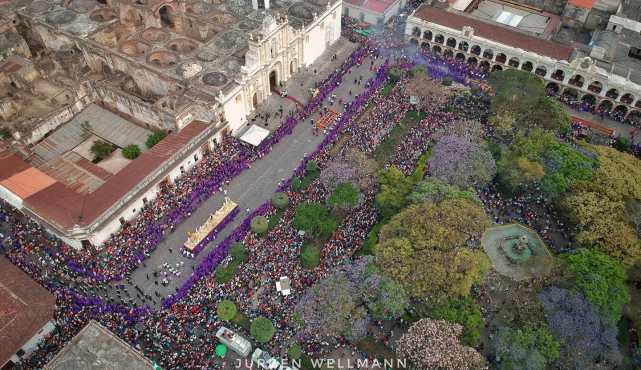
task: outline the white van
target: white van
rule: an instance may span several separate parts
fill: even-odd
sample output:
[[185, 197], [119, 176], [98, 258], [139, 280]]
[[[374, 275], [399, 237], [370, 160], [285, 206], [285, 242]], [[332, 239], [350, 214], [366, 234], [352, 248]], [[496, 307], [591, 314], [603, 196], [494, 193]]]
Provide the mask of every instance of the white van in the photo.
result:
[[222, 343], [226, 345], [235, 352], [244, 357], [248, 356], [251, 351], [251, 344], [248, 340], [231, 330], [225, 327], [220, 327], [216, 334], [216, 338]]

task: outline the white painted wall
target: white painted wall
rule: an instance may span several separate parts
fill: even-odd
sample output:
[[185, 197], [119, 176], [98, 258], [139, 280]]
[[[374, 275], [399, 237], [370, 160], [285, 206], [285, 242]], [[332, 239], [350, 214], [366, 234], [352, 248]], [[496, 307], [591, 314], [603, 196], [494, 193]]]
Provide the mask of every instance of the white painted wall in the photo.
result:
[[[304, 36], [303, 49], [304, 58], [303, 63], [307, 66], [311, 64], [332, 44], [340, 37], [341, 14], [342, 8], [340, 2], [329, 12], [325, 13], [308, 28]], [[328, 33], [328, 27], [331, 31]]]
[[19, 210], [22, 209], [23, 205], [23, 200], [17, 195], [8, 189], [1, 185], [0, 186], [0, 197], [8, 203], [15, 208]]
[[[120, 219], [121, 217], [128, 221], [134, 219], [145, 205], [143, 198], [151, 201], [157, 197], [160, 188], [159, 185], [165, 178], [161, 178], [154, 185], [128, 205], [123, 211], [113, 216], [110, 222], [101, 228], [94, 231], [88, 240], [94, 245], [102, 245], [113, 234], [120, 230], [121, 226]], [[194, 157], [196, 154], [199, 162], [203, 156], [201, 147], [197, 147], [181, 162], [176, 164], [173, 169], [169, 172], [169, 178], [173, 181], [182, 176], [183, 173], [180, 169], [181, 165], [186, 173], [191, 168], [197, 163]]]
[[243, 124], [247, 123], [247, 112], [245, 112], [245, 104], [242, 91], [239, 88], [237, 92], [227, 99], [223, 106], [225, 117], [229, 123], [229, 127], [232, 132], [235, 132], [241, 128]]
[[379, 24], [379, 18], [382, 18], [382, 23], [387, 22], [392, 15], [395, 15], [398, 10], [398, 1], [395, 6], [396, 10], [395, 11], [389, 10], [384, 14], [372, 11], [372, 10], [361, 8], [354, 5], [348, 3], [344, 4], [343, 10], [343, 14], [347, 15], [351, 17], [370, 24], [375, 25]]

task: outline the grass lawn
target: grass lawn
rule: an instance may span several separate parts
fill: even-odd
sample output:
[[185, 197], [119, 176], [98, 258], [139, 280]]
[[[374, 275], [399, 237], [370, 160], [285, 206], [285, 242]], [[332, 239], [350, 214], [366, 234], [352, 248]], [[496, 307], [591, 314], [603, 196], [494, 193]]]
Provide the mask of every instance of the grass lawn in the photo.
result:
[[407, 112], [404, 118], [395, 126], [387, 137], [379, 144], [374, 152], [374, 159], [381, 164], [389, 161], [394, 155], [395, 149], [411, 128], [417, 125], [426, 115], [426, 113], [413, 110]]

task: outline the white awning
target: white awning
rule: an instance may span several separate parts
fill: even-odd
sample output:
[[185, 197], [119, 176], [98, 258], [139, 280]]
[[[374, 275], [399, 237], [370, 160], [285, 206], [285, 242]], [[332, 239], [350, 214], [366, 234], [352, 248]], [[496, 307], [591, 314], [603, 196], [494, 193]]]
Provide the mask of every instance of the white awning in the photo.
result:
[[250, 144], [254, 146], [258, 146], [270, 133], [270, 131], [266, 129], [260, 127], [254, 124], [241, 136], [241, 140]]

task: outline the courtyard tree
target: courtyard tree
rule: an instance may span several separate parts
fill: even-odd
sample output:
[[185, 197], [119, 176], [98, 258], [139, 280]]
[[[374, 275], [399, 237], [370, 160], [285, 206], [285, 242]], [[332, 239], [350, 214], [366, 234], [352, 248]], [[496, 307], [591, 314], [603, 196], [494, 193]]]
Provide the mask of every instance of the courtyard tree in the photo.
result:
[[561, 345], [560, 368], [585, 369], [615, 369], [621, 363], [622, 357], [618, 346], [617, 335], [618, 329], [609, 319], [602, 316], [598, 310], [579, 293], [555, 287], [549, 287], [538, 295], [543, 305], [550, 332], [558, 339]]
[[412, 205], [392, 218], [381, 230], [379, 242], [374, 249], [377, 265], [385, 275], [401, 283], [412, 297], [429, 299], [435, 302], [442, 302], [449, 299], [467, 296], [473, 284], [479, 282], [489, 268], [489, 260], [482, 251], [469, 248], [478, 245], [482, 233], [490, 224], [488, 218], [479, 204], [467, 199], [451, 199], [438, 203], [426, 203], [418, 205]]
[[125, 158], [128, 159], [132, 160], [138, 157], [141, 153], [141, 151], [138, 145], [134, 144], [131, 144], [122, 149], [122, 153]]
[[109, 143], [102, 140], [95, 140], [90, 148], [91, 153], [94, 155], [94, 164], [108, 157], [115, 149], [113, 145]]
[[416, 368], [423, 369], [484, 369], [485, 358], [473, 348], [462, 345], [459, 340], [463, 330], [462, 326], [442, 320], [421, 319], [412, 325], [407, 332], [397, 341], [396, 352], [399, 357], [408, 359]]
[[148, 136], [146, 140], [146, 144], [147, 148], [151, 148], [166, 137], [168, 132], [160, 130], [152, 133]]
[[264, 317], [259, 317], [251, 321], [250, 333], [255, 340], [260, 343], [266, 343], [271, 340], [275, 333], [275, 329], [272, 322], [268, 319]]
[[217, 305], [217, 315], [221, 320], [228, 321], [232, 320], [236, 316], [237, 312], [236, 305], [232, 301], [228, 300], [221, 300]]
[[293, 221], [293, 225], [299, 230], [303, 230], [314, 237], [319, 237], [323, 238], [328, 237], [335, 231], [338, 225], [337, 221], [330, 213], [328, 209], [324, 205], [316, 203], [304, 203], [297, 206]]
[[630, 300], [630, 296], [626, 282], [627, 278], [625, 269], [621, 263], [613, 259], [607, 255], [597, 250], [589, 249], [582, 249], [565, 257], [569, 270], [574, 273], [576, 289], [589, 301], [599, 309], [604, 315], [612, 320], [612, 322], [617, 322], [621, 316], [624, 307]]
[[496, 166], [491, 153], [477, 142], [466, 137], [450, 135], [441, 138], [436, 144], [428, 161], [429, 172], [431, 176], [435, 177], [453, 185], [465, 188], [470, 187], [475, 185], [482, 186], [492, 180], [496, 172]]
[[496, 348], [497, 358], [500, 358], [500, 369], [505, 370], [519, 370], [523, 369], [534, 370], [545, 370], [547, 366], [557, 360], [560, 355], [560, 344], [552, 335], [546, 325], [528, 323], [522, 328], [515, 328], [505, 327], [500, 329], [496, 339]]

